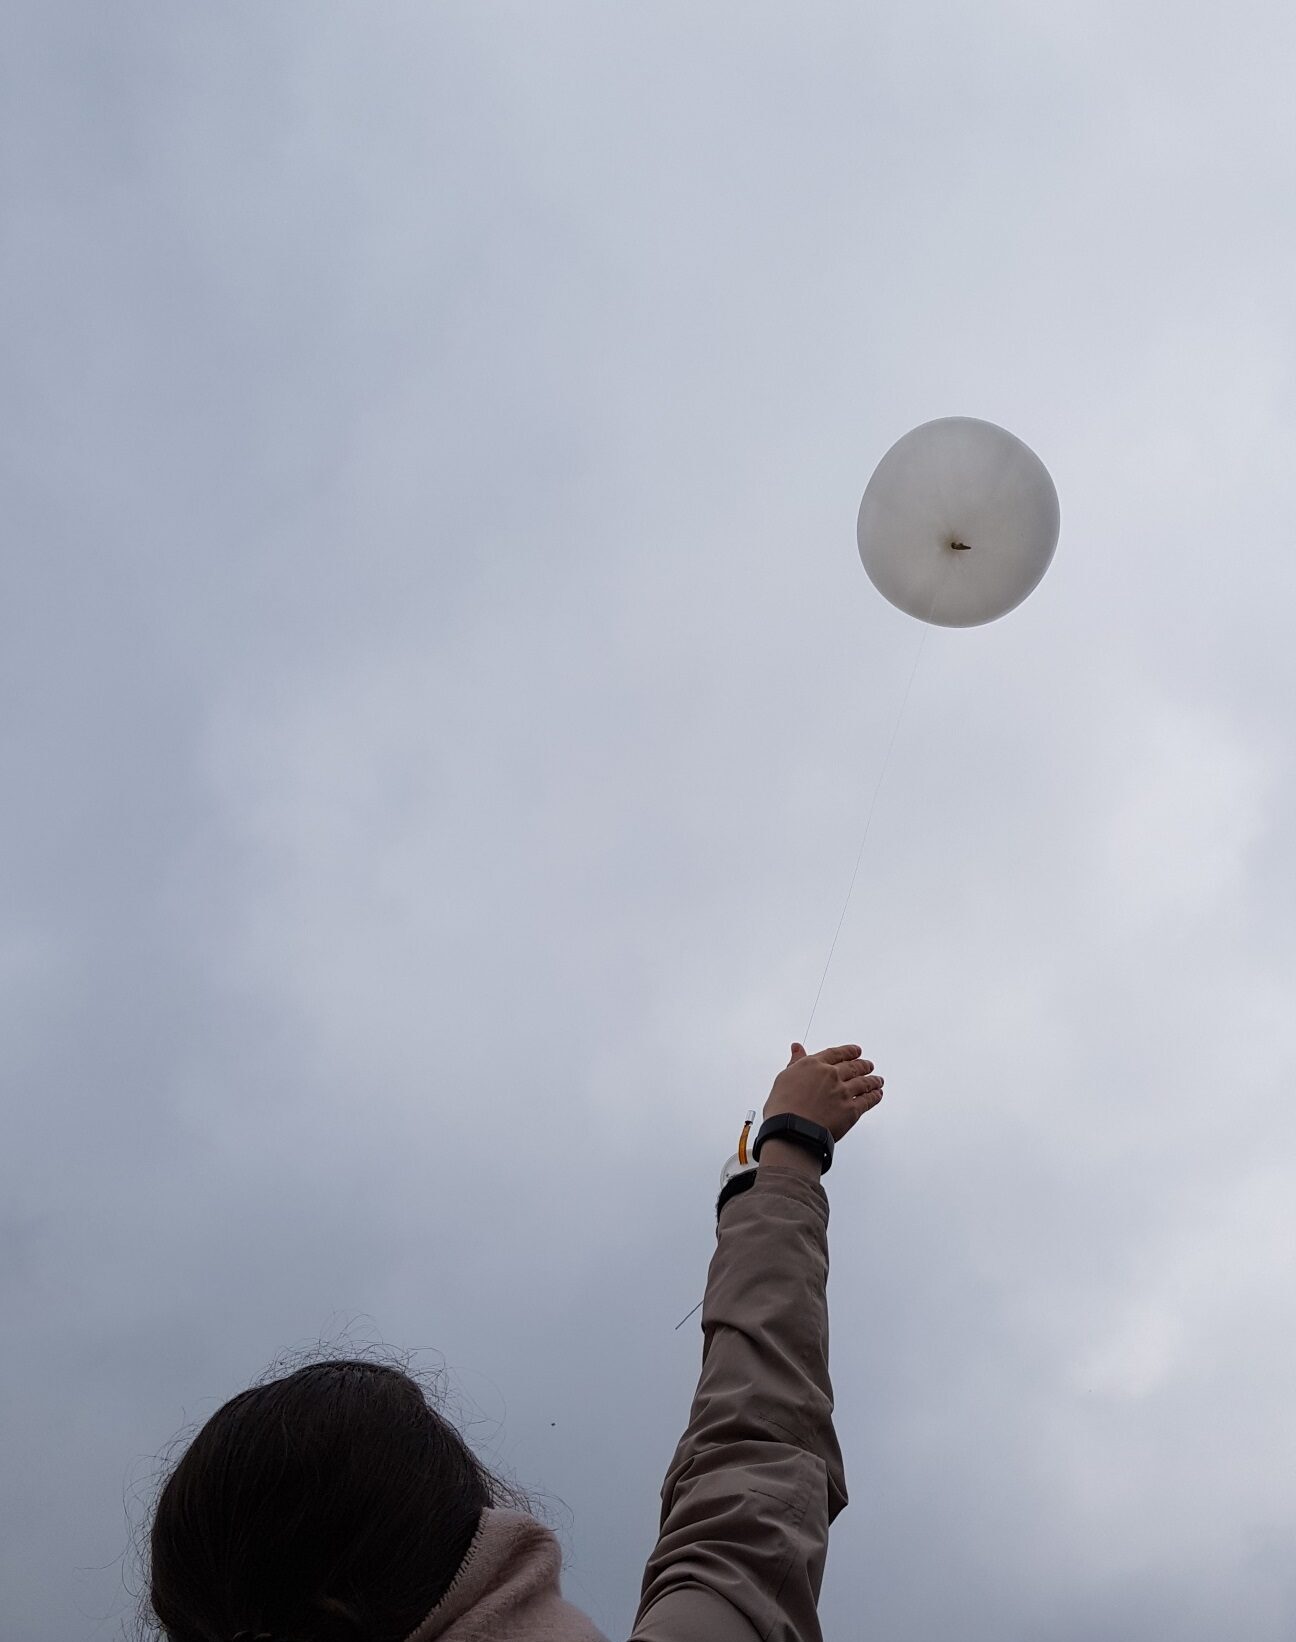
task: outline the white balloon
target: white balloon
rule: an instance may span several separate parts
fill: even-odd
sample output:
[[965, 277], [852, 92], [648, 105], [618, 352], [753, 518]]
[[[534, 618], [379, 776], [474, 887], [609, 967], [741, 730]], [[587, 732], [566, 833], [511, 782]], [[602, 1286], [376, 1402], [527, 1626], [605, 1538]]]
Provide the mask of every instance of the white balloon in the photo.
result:
[[859, 511], [857, 534], [860, 558], [873, 584], [890, 602], [919, 619], [948, 627], [967, 627], [989, 622], [1011, 611], [1034, 590], [1050, 564], [1058, 541], [1060, 514], [1057, 493], [1047, 469], [1031, 449], [1006, 430], [990, 422], [968, 417], [947, 417], [924, 423], [901, 438], [882, 458], [867, 485]]

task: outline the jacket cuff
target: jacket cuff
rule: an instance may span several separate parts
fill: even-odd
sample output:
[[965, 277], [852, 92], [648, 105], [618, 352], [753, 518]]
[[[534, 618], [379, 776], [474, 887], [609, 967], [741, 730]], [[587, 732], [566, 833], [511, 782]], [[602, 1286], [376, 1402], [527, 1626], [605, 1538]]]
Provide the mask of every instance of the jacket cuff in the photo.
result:
[[819, 1182], [811, 1180], [794, 1169], [768, 1164], [732, 1176], [722, 1187], [717, 1200], [716, 1219], [718, 1229], [721, 1212], [729, 1201], [760, 1184], [761, 1195], [772, 1193], [788, 1196], [816, 1210], [826, 1227], [829, 1217], [829, 1205], [826, 1192]]
[[825, 1189], [819, 1180], [812, 1179], [794, 1168], [770, 1164], [759, 1166], [755, 1173], [761, 1195], [772, 1193], [792, 1198], [815, 1210], [825, 1228], [829, 1220], [829, 1200]]
[[733, 1175], [722, 1187], [717, 1200], [716, 1216], [718, 1228], [721, 1211], [730, 1200], [753, 1187], [759, 1173], [759, 1168]]

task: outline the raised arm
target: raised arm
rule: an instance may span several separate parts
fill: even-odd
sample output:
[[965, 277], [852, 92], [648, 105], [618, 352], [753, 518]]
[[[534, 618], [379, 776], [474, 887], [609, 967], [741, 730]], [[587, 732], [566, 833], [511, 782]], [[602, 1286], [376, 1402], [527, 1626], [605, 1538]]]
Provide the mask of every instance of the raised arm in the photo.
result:
[[[842, 1459], [832, 1422], [833, 1400], [828, 1361], [827, 1251], [828, 1202], [814, 1157], [788, 1141], [767, 1140], [752, 1186], [722, 1207], [702, 1312], [703, 1362], [688, 1424], [665, 1476], [659, 1539], [646, 1567], [632, 1642], [819, 1642], [818, 1602], [826, 1561], [829, 1525], [847, 1502]], [[765, 1116], [794, 1109], [840, 1138], [881, 1095], [881, 1083], [853, 1045], [808, 1058], [799, 1045], [766, 1104]]]

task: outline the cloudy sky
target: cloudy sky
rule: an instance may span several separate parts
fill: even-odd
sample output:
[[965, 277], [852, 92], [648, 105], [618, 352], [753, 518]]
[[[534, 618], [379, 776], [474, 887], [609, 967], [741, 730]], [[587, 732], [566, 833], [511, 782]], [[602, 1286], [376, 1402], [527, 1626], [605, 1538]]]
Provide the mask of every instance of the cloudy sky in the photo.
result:
[[535, 1490], [568, 1555], [565, 1589], [614, 1639], [626, 1635], [700, 1358], [698, 1320], [720, 1167], [804, 1028], [921, 628], [874, 593], [857, 560], [854, 515], [875, 462], [913, 424], [958, 413], [1007, 425], [1047, 462], [1061, 496], [1062, 540], [1038, 592], [1003, 621], [928, 638], [810, 1043], [861, 1042], [887, 1078], [887, 1100], [843, 1143], [830, 1178], [832, 1363], [851, 1503], [834, 1529], [822, 1606], [828, 1636], [1050, 1642], [1290, 1638], [1296, 1628], [1296, 909], [1295, 372], [1296, 22], [1278, 0], [807, 4], [146, 4], [10, 0], [0, 21], [0, 312], [4, 545], [0, 563], [0, 1030], [4, 1642], [117, 1638], [130, 1617], [131, 1545], [167, 1446], [290, 1351], [409, 1349], [488, 1463]]

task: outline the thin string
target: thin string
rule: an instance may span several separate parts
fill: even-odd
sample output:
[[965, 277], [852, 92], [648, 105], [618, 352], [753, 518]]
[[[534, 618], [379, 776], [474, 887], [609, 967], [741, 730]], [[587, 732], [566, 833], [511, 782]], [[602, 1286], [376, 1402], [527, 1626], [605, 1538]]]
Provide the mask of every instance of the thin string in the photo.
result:
[[[851, 898], [867, 841], [875, 809], [922, 656], [938, 599], [954, 560], [954, 549], [963, 549], [966, 544], [951, 544], [950, 554], [936, 584], [923, 626], [922, 633], [868, 808], [863, 834], [848, 888], [806, 1028], [801, 1041], [807, 1045], [809, 1033]], [[675, 1332], [704, 1305], [704, 1298], [675, 1327]]]
[[868, 807], [863, 834], [846, 894], [806, 1027], [800, 1041], [808, 1046], [809, 1034], [854, 889], [880, 792], [889, 766], [903, 717], [925, 647], [938, 597], [954, 560], [952, 551], [938, 579], [923, 625], [921, 636]]

